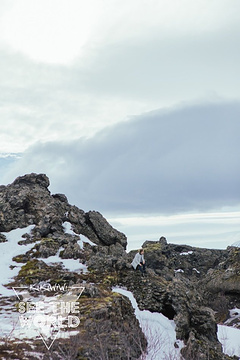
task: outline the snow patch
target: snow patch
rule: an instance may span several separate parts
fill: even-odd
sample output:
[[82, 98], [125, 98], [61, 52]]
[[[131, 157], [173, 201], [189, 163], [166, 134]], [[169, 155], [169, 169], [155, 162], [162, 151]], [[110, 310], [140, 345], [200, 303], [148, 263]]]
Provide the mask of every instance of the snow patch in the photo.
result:
[[235, 308], [233, 309], [232, 309], [228, 312], [230, 312], [230, 316], [233, 320], [235, 317], [235, 319], [240, 317], [240, 309], [236, 308]]
[[73, 235], [79, 236], [79, 235], [75, 233], [72, 229], [72, 224], [69, 222], [65, 221], [62, 225], [64, 229], [64, 232], [68, 234]]
[[189, 252], [184, 252], [180, 253], [180, 255], [184, 255], [184, 256], [193, 254], [193, 251], [187, 251]]
[[92, 246], [98, 246], [87, 237], [81, 234], [80, 237], [80, 241], [84, 242], [82, 243], [87, 243], [91, 245]]
[[184, 270], [180, 269], [178, 269], [173, 271], [176, 273], [184, 273]]
[[[47, 297], [41, 294], [37, 297], [32, 297], [30, 293], [26, 292], [24, 299], [25, 302], [29, 302], [37, 304], [41, 302], [44, 304], [44, 310], [42, 309], [34, 311], [29, 310], [27, 313], [21, 314], [15, 308], [14, 304], [3, 306], [4, 313], [0, 314], [1, 327], [0, 334], [1, 338], [14, 339], [42, 339], [42, 335], [45, 338], [55, 339], [64, 338], [66, 339], [78, 334], [78, 331], [69, 328], [65, 328], [58, 326], [57, 321], [52, 327], [51, 321], [48, 323], [40, 323], [37, 325], [34, 320], [40, 317], [49, 317], [49, 321], [52, 316], [57, 316], [61, 315], [63, 320], [67, 319], [68, 313], [64, 314], [60, 312], [53, 311], [53, 303], [76, 301], [77, 297], [68, 292], [69, 293]], [[28, 322], [27, 319], [32, 317], [33, 320]], [[21, 315], [23, 319], [19, 319]]]
[[200, 270], [199, 272], [196, 268], [193, 268], [193, 271], [195, 271], [199, 274], [200, 274]]
[[240, 309], [236, 308], [229, 310], [230, 318], [223, 323], [226, 324], [226, 325], [239, 328], [240, 326]]
[[[28, 227], [15, 229], [8, 232], [2, 232], [1, 234], [5, 235], [8, 241], [6, 242], [0, 243], [0, 269], [1, 277], [0, 290], [0, 294], [4, 296], [12, 296], [13, 294], [12, 290], [3, 287], [10, 282], [13, 277], [17, 276], [18, 273], [22, 265], [20, 265], [12, 260], [13, 257], [24, 254], [32, 248], [38, 242], [24, 245], [20, 245], [17, 243], [25, 238], [22, 237], [25, 233], [30, 234], [35, 225], [29, 225]], [[10, 266], [15, 266], [12, 270]]]
[[70, 271], [86, 273], [88, 272], [87, 265], [80, 263], [78, 259], [77, 260], [73, 259], [63, 259], [59, 256], [61, 251], [65, 249], [64, 248], [60, 248], [58, 251], [58, 253], [56, 255], [50, 256], [47, 258], [40, 258], [37, 260], [41, 260], [45, 262], [45, 264], [50, 265], [54, 263], [61, 263], [64, 267], [65, 269]]
[[[148, 342], [148, 345], [146, 357], [143, 358], [146, 360], [163, 360], [169, 358], [177, 360], [183, 359], [180, 353], [180, 351], [184, 346], [183, 342], [176, 339], [175, 324], [173, 320], [170, 320], [160, 313], [153, 313], [147, 310], [141, 311], [138, 307], [136, 300], [131, 292], [121, 288], [115, 287], [111, 290], [118, 293], [119, 293], [129, 298], [133, 307], [135, 311], [135, 315], [139, 322], [143, 332], [145, 335]], [[174, 348], [177, 344], [178, 348]]]
[[223, 347], [223, 352], [227, 355], [232, 356], [236, 356], [240, 357], [240, 329], [238, 329], [224, 325], [218, 325], [218, 334], [217, 332], [218, 339], [221, 343]]
[[83, 243], [87, 243], [91, 245], [92, 246], [96, 246], [96, 244], [90, 240], [90, 239], [83, 235], [82, 234], [80, 235], [76, 233], [72, 230], [72, 224], [69, 222], [65, 221], [62, 225], [66, 234], [69, 234], [73, 236], [76, 236], [80, 239], [77, 242], [81, 249], [83, 249]]

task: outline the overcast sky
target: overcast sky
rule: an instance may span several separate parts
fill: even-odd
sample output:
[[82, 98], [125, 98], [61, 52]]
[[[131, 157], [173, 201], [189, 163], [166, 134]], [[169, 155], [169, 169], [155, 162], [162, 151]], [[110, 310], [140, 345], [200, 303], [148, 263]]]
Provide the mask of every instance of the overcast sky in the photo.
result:
[[[239, 183], [240, 86], [239, 82], [240, 58], [239, 42], [240, 28], [239, 16], [240, 4], [239, 0], [195, 0], [137, 0], [84, 0], [0, 0], [0, 169], [1, 183], [5, 184], [13, 181], [16, 176], [31, 172], [45, 172], [51, 178], [51, 191], [65, 193], [71, 202], [85, 210], [92, 209], [99, 210], [135, 239], [139, 238], [139, 232], [153, 237], [162, 230], [170, 234], [167, 219], [177, 216], [196, 213], [202, 219], [202, 214], [217, 214], [218, 220], [211, 229], [212, 236], [217, 238], [218, 222], [229, 224], [221, 229], [221, 239], [237, 238], [240, 231], [236, 220], [240, 210]], [[199, 221], [193, 230], [193, 220], [185, 219], [174, 233], [187, 238], [198, 231]], [[141, 216], [150, 217], [148, 230], [142, 228]], [[201, 232], [210, 230], [205, 219], [205, 229], [201, 220]], [[132, 225], [132, 216], [139, 220]], [[16, 158], [7, 154], [19, 154]]]

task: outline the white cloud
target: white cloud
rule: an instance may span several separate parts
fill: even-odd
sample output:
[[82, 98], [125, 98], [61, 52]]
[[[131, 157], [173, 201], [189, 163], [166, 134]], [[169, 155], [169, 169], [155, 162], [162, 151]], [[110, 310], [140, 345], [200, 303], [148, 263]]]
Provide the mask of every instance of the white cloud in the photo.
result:
[[56, 0], [46, 1], [48, 0], [37, 0], [35, 1], [27, 0], [14, 1], [9, 9], [4, 15], [1, 22], [1, 38], [3, 42], [10, 46], [13, 50], [22, 52], [34, 60], [49, 63], [55, 63], [66, 64], [70, 63], [80, 55], [83, 47], [90, 37], [91, 29], [94, 25], [95, 20], [98, 9], [98, 5], [96, 1]]
[[238, 23], [237, 9], [239, 10], [240, 6], [237, 0], [228, 1], [224, 0], [213, 0], [210, 2], [207, 0], [197, 0], [193, 2], [190, 0], [174, 0], [170, 1], [166, 0], [143, 0], [139, 1], [115, 0], [108, 0], [101, 3], [106, 6], [102, 14], [101, 31], [98, 37], [102, 36], [105, 41], [113, 42], [120, 39], [138, 38], [143, 40], [156, 33], [161, 34], [165, 37], [174, 37], [190, 35], [207, 34], [218, 31], [221, 29], [226, 29]]
[[0, 177], [5, 184], [11, 182], [19, 175], [31, 172], [45, 172], [50, 178], [51, 184], [50, 189], [53, 193], [60, 192], [66, 194], [70, 202], [87, 211], [91, 209], [101, 211], [113, 225], [128, 236], [129, 249], [139, 247], [147, 239], [156, 240], [162, 235], [166, 236], [169, 242], [190, 244], [196, 246], [223, 248], [234, 243], [233, 239], [239, 234], [239, 156], [239, 121], [240, 107], [239, 103], [218, 103], [179, 108], [174, 111], [156, 111], [133, 118], [126, 122], [107, 128], [88, 140], [82, 138], [68, 142], [37, 143], [27, 150], [20, 159], [9, 157], [0, 159]]
[[[238, 43], [239, 32], [238, 13], [240, 9], [240, 2], [233, 0], [229, 1], [221, 0], [206, 1], [174, 0], [170, 2], [166, 0], [153, 0], [147, 1], [93, 0], [86, 2], [78, 0], [40, 0], [26, 0], [20, 1], [0, 1], [0, 46], [1, 50], [0, 63], [0, 94], [0, 115], [1, 121], [0, 152], [21, 152], [37, 142], [73, 140], [82, 137], [92, 136], [107, 125], [124, 121], [134, 114], [139, 114], [168, 106], [172, 107], [182, 102], [226, 100], [239, 99], [240, 91], [237, 73], [240, 59]], [[80, 40], [81, 26], [86, 27], [84, 34], [87, 38], [84, 46]]]
[[1, 123], [1, 133], [0, 152], [20, 152], [37, 142], [53, 141], [57, 139], [61, 141], [92, 136], [108, 124], [112, 124], [125, 120], [130, 116], [181, 102], [191, 102], [196, 99], [211, 100], [238, 99], [240, 94], [239, 82], [236, 74], [239, 64], [239, 49], [236, 45], [236, 37], [231, 33], [226, 33], [224, 42], [220, 34], [214, 37], [176, 40], [160, 39], [138, 42], [123, 42], [113, 45], [107, 45], [93, 50], [90, 57], [71, 67], [51, 66], [35, 64], [24, 58], [16, 55], [3, 54], [0, 59], [1, 71], [0, 75], [1, 87], [0, 111]]
[[168, 112], [158, 111], [142, 115], [120, 124], [107, 128], [88, 140], [84, 139], [75, 140], [71, 142], [55, 142], [35, 145], [23, 154], [23, 158], [16, 165], [5, 177], [5, 182], [10, 182], [18, 175], [30, 172], [44, 172], [50, 177], [52, 184], [52, 191], [65, 193], [71, 202], [85, 209], [97, 209], [104, 212], [133, 213], [153, 213], [170, 214], [191, 211], [204, 211], [220, 209], [227, 206], [238, 206], [240, 201], [239, 196], [239, 139], [240, 125], [239, 120], [240, 106], [237, 102], [227, 104], [201, 105], [178, 109]]
[[147, 214], [142, 215], [136, 214], [135, 216], [127, 214], [123, 217], [119, 216], [113, 217], [109, 216], [108, 221], [116, 228], [124, 233], [128, 235], [128, 250], [140, 248], [144, 241], [149, 240], [157, 241], [161, 236], [165, 236], [169, 243], [184, 244], [200, 247], [215, 248], [219, 248], [223, 249], [231, 245], [236, 241], [240, 239], [239, 227], [240, 207], [234, 208], [227, 212], [226, 211], [201, 213], [189, 213], [174, 215], [163, 216]]
[[198, 0], [193, 2], [189, 0], [174, 0], [170, 2], [166, 0], [134, 0], [130, 1], [124, 0], [69, 0], [24, 0], [20, 2], [16, 0], [2, 3], [2, 11], [0, 30], [0, 40], [15, 51], [19, 51], [36, 61], [49, 63], [68, 64], [85, 54], [86, 46], [107, 43], [114, 43], [131, 39], [147, 40], [158, 34], [167, 38], [185, 36], [214, 33], [238, 25], [238, 13], [240, 9], [240, 3], [236, 0], [214, 0], [210, 2], [206, 0]]

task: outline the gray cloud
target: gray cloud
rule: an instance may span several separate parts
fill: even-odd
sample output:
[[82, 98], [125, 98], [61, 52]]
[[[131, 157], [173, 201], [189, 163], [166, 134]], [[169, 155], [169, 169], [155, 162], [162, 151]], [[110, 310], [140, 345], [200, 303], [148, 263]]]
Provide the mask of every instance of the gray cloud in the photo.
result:
[[240, 103], [218, 104], [195, 105], [180, 108], [170, 111], [156, 111], [132, 118], [128, 121], [107, 128], [88, 140], [82, 139], [64, 143], [56, 142], [35, 144], [24, 153], [22, 158], [3, 178], [5, 182], [10, 182], [17, 176], [29, 172], [45, 172], [51, 178], [51, 192], [62, 192], [66, 194], [71, 202], [86, 210], [91, 209], [96, 209], [105, 213], [157, 213], [168, 214], [187, 211], [200, 211], [214, 209], [219, 209], [224, 206], [230, 206], [239, 205], [240, 200], [239, 191], [239, 184], [240, 176], [239, 163]]
[[169, 36], [159, 33], [152, 34], [149, 38], [120, 41], [112, 44], [106, 45], [99, 49], [91, 68], [91, 73], [86, 69], [85, 76], [86, 89], [99, 94], [104, 92], [109, 95], [128, 96], [160, 104], [193, 99], [212, 96], [239, 96], [239, 86], [236, 75], [240, 58], [240, 51], [236, 45], [239, 40], [240, 29], [236, 28], [214, 32], [206, 34], [193, 34]]
[[[21, 151], [38, 141], [72, 139], [81, 136], [88, 136], [107, 125], [121, 121], [129, 116], [185, 101], [190, 102], [196, 99], [210, 100], [223, 99], [239, 99], [240, 91], [238, 78], [240, 57], [239, 44], [240, 25], [234, 19], [225, 25], [220, 20], [220, 26], [204, 29], [198, 23], [198, 31], [192, 24], [188, 30], [181, 33], [180, 29], [184, 22], [178, 24], [179, 28], [174, 28], [175, 23], [171, 23], [174, 31], [170, 32], [164, 30], [160, 25], [152, 28], [138, 34], [138, 30], [133, 37], [129, 28], [121, 24], [125, 31], [124, 35], [118, 37], [113, 30], [111, 36], [95, 42], [95, 38], [84, 47], [84, 56], [78, 58], [72, 66], [52, 65], [34, 62], [16, 52], [7, 52], [6, 48], [1, 48], [0, 64], [1, 68], [0, 79], [1, 84], [0, 109], [2, 139], [0, 146], [2, 152]], [[213, 14], [213, 18], [217, 23], [218, 17]], [[224, 10], [220, 13], [223, 20]], [[203, 13], [201, 22], [205, 19]]]

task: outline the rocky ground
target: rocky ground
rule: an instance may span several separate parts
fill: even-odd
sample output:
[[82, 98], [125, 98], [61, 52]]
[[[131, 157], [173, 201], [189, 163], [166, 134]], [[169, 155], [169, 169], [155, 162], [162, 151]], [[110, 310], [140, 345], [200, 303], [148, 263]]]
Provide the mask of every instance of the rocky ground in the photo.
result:
[[[155, 242], [148, 241], [143, 244], [147, 266], [147, 276], [143, 278], [130, 265], [135, 252], [126, 253], [127, 240], [126, 236], [113, 228], [99, 212], [93, 211], [85, 212], [69, 204], [65, 195], [59, 194], [52, 195], [48, 190], [49, 180], [45, 174], [30, 174], [18, 178], [9, 186], [0, 186], [0, 246], [8, 241], [8, 235], [12, 230], [32, 226], [32, 230], [19, 239], [18, 243], [21, 247], [28, 246], [28, 250], [15, 255], [11, 267], [17, 269], [17, 274], [9, 283], [8, 288], [26, 286], [32, 300], [38, 301], [40, 294], [46, 298], [56, 296], [53, 286], [65, 287], [67, 294], [72, 286], [84, 287], [83, 293], [77, 300], [80, 310], [80, 325], [56, 340], [48, 351], [40, 336], [17, 337], [14, 327], [9, 335], [3, 334], [0, 350], [1, 359], [115, 359], [138, 359], [147, 347], [147, 343], [129, 300], [119, 294], [112, 292], [112, 287], [118, 285], [130, 290], [136, 298], [139, 308], [161, 313], [167, 317], [175, 320], [177, 338], [184, 341], [185, 347], [180, 351], [185, 360], [207, 359], [214, 360], [235, 359], [222, 353], [222, 347], [217, 338], [217, 323], [225, 322], [236, 327], [240, 326], [239, 316], [230, 313], [231, 309], [240, 308], [240, 252], [238, 247], [231, 247], [225, 250], [213, 250], [196, 248], [184, 245], [168, 244], [164, 236]], [[19, 301], [24, 301], [24, 296], [19, 294], [20, 300], [13, 296], [1, 297], [0, 304], [2, 312], [19, 314]], [[69, 260], [77, 266], [72, 270], [69, 265]]]

